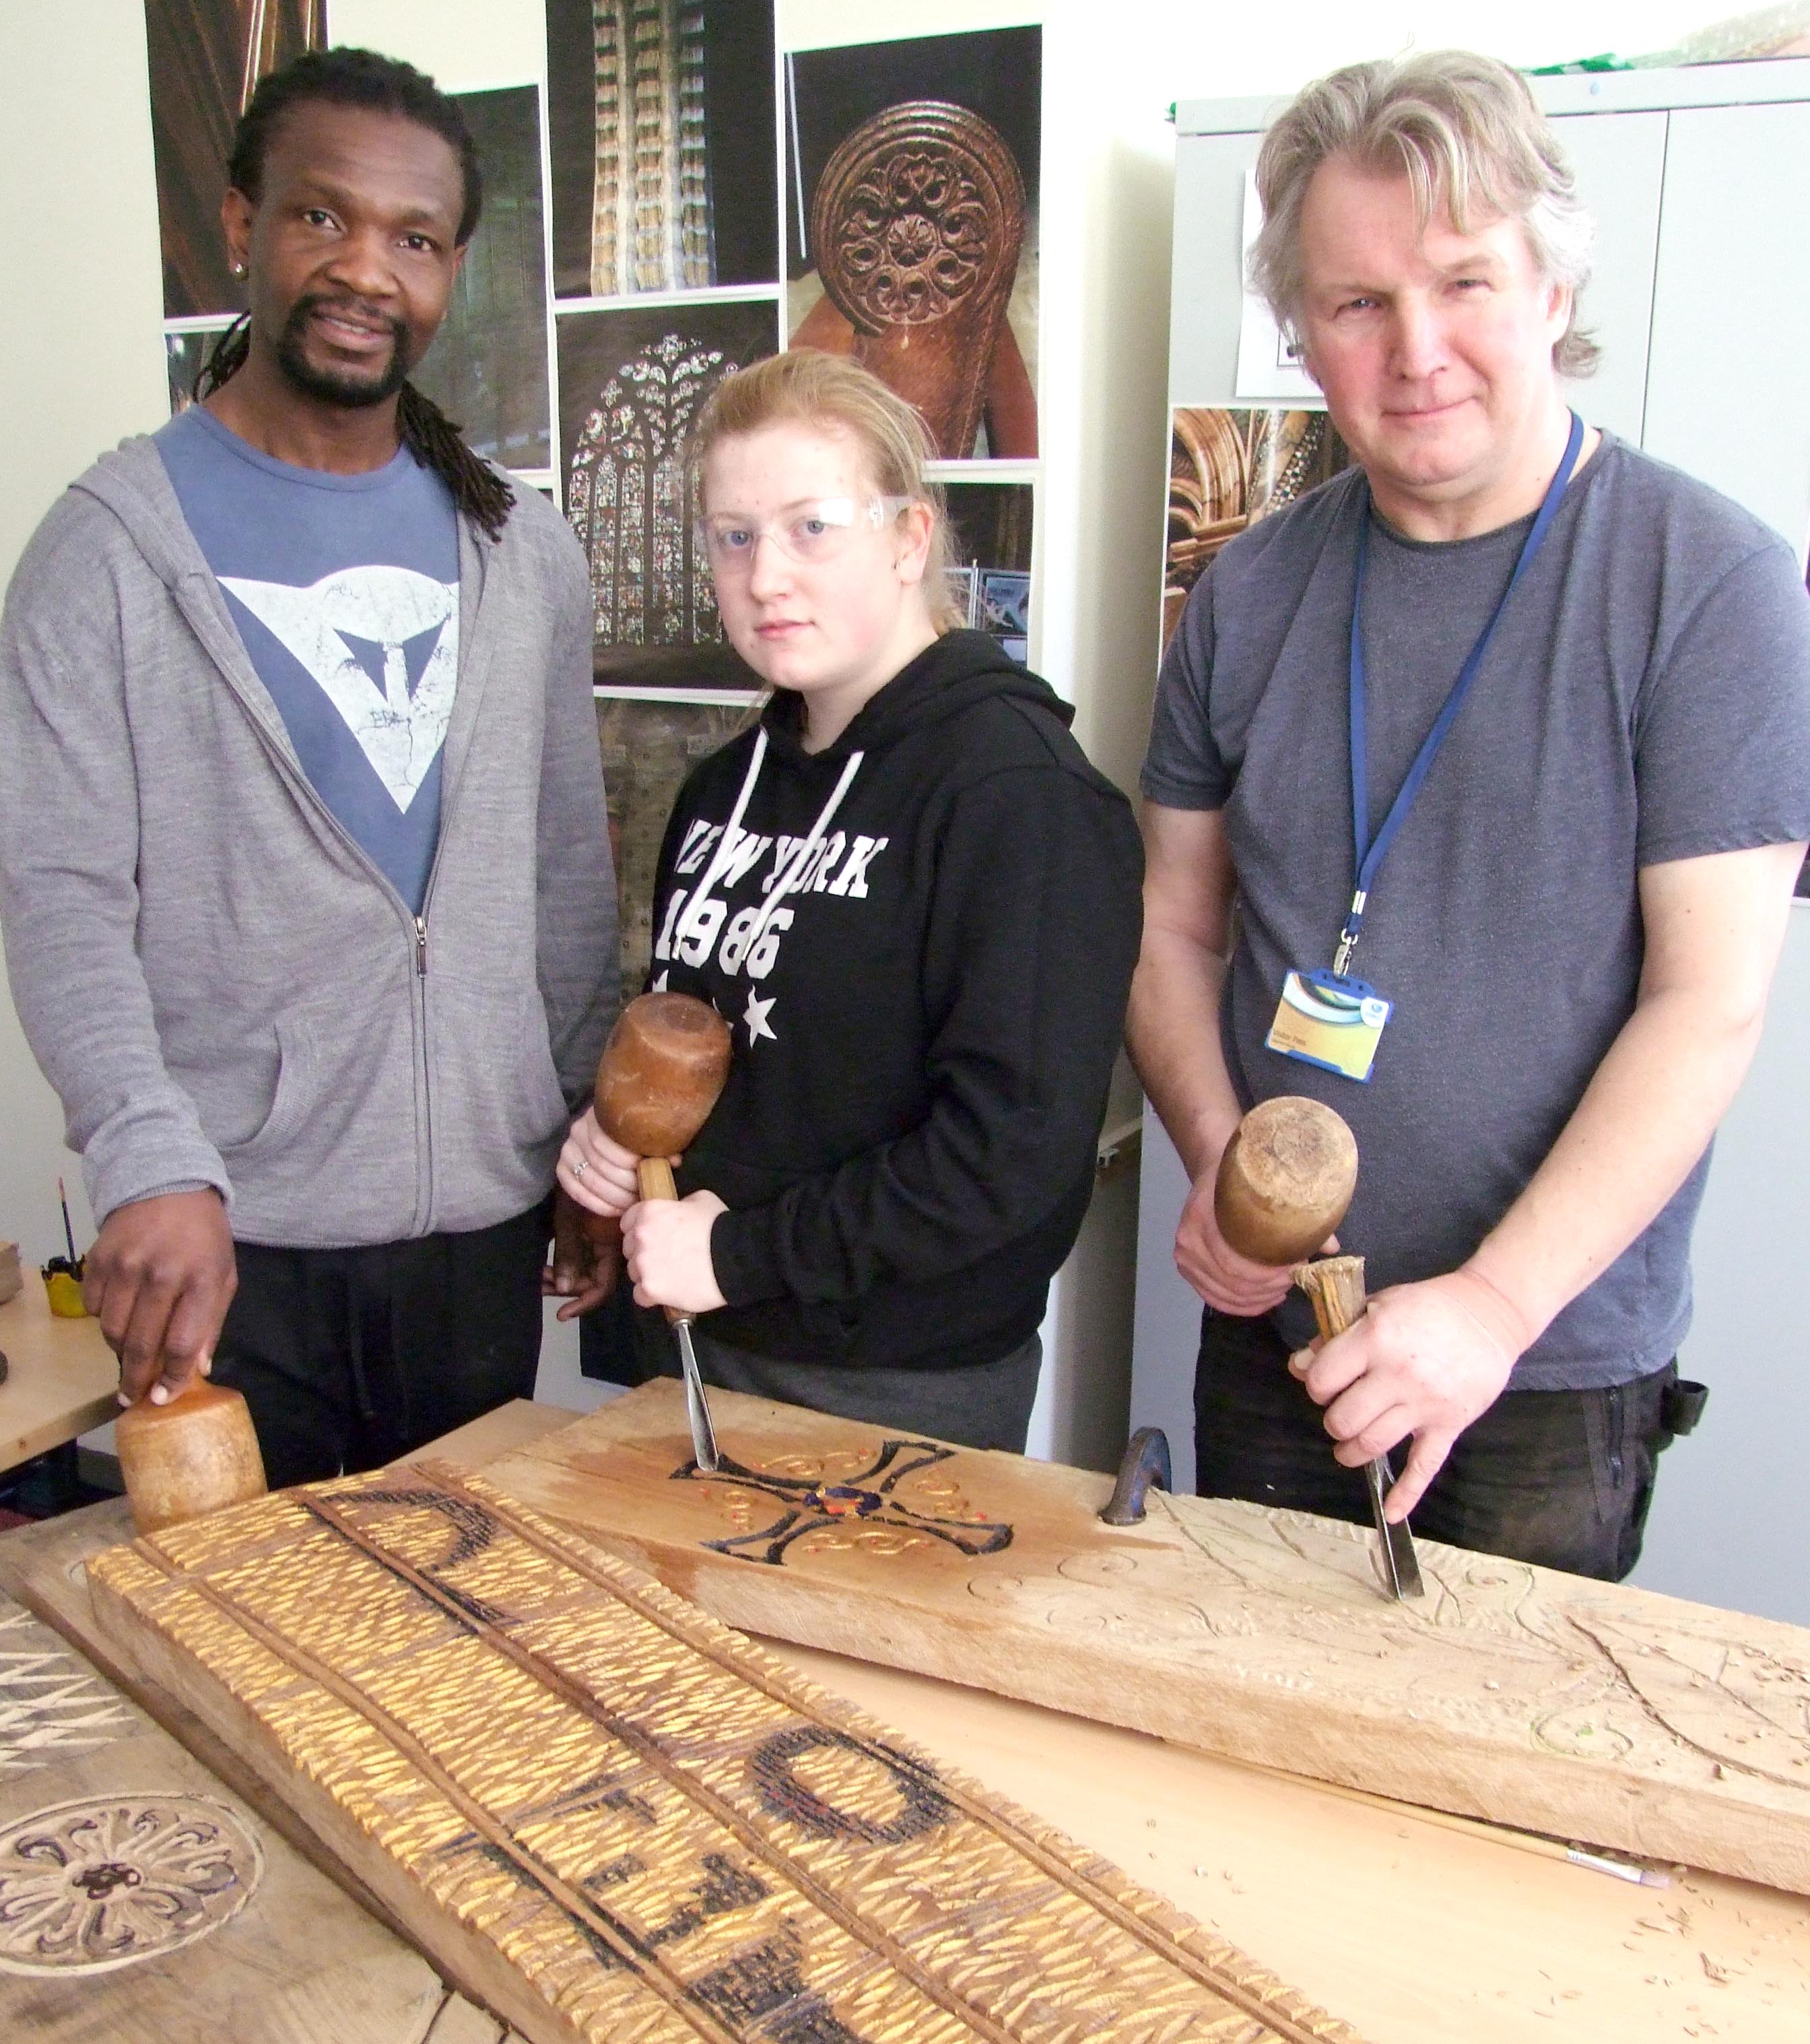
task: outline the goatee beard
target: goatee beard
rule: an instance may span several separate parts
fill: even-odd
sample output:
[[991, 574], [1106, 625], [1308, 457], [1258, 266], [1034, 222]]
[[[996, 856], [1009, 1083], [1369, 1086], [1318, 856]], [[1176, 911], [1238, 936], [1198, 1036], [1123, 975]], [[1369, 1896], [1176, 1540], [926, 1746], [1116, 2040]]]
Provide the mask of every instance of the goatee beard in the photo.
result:
[[405, 351], [406, 328], [402, 321], [385, 321], [393, 336], [392, 350], [386, 367], [375, 378], [359, 378], [317, 367], [308, 360], [303, 350], [307, 323], [314, 311], [344, 302], [319, 294], [302, 297], [292, 307], [273, 349], [275, 362], [290, 384], [305, 396], [349, 409], [363, 409], [385, 402], [402, 386], [411, 366]]

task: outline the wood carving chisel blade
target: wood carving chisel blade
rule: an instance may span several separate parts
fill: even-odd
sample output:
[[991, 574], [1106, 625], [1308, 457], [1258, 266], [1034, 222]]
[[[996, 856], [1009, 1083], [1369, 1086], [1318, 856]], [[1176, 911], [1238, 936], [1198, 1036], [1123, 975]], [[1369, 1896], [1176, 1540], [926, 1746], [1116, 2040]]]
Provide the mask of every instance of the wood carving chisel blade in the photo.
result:
[[1392, 1525], [1384, 1516], [1384, 1499], [1394, 1479], [1393, 1471], [1386, 1454], [1367, 1463], [1366, 1471], [1375, 1525], [1378, 1534], [1383, 1579], [1392, 1596], [1397, 1600], [1425, 1594], [1410, 1528], [1405, 1520]]
[[694, 1348], [690, 1318], [686, 1316], [673, 1321], [681, 1353], [687, 1416], [696, 1464], [705, 1473], [715, 1473], [719, 1466], [719, 1455], [701, 1374]]

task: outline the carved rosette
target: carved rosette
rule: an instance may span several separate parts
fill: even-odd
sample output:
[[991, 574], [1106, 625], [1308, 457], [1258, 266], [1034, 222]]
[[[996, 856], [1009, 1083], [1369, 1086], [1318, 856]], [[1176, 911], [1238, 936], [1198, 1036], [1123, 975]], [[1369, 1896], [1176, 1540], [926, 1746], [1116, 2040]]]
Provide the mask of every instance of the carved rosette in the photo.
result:
[[263, 1873], [262, 1853], [250, 1831], [224, 1806], [194, 1796], [146, 1795], [90, 1799], [48, 1808], [0, 1831], [0, 1971], [27, 1974], [84, 1975], [104, 1972], [168, 1954], [207, 1935], [236, 1915], [257, 1888]]
[[835, 150], [818, 182], [812, 208], [811, 242], [824, 290], [857, 331], [857, 356], [923, 411], [945, 459], [968, 455], [978, 430], [989, 365], [1014, 279], [1024, 229], [1024, 191], [1018, 167], [1001, 136], [979, 115], [951, 103], [925, 100], [900, 102], [860, 125]]

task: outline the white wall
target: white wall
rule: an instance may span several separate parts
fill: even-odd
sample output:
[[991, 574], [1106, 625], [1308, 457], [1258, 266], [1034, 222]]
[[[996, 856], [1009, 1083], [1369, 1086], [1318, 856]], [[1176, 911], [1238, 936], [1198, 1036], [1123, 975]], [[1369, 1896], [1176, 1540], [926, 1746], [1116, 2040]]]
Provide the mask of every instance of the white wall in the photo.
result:
[[[1078, 732], [1105, 768], [1128, 784], [1140, 754], [1151, 688], [1166, 450], [1164, 400], [1171, 177], [1167, 106], [1176, 98], [1288, 91], [1319, 70], [1408, 44], [1470, 43], [1528, 64], [1666, 44], [1717, 14], [1714, 0], [1531, 0], [1511, 12], [1474, 0], [1230, 7], [1188, 0], [1055, 0], [1045, 8], [947, 0], [780, 0], [781, 42], [791, 48], [1046, 20], [1048, 102], [1043, 225], [1047, 285], [1059, 245], [1070, 256], [1059, 317], [1045, 303], [1046, 529], [1070, 536], [1043, 555], [1043, 658], [1052, 679], [1078, 702]], [[9, 302], [0, 328], [0, 386], [11, 398], [0, 499], [0, 573], [5, 573], [56, 493], [106, 444], [159, 423], [167, 405], [159, 346], [160, 279], [140, 0], [0, 6], [0, 133], [3, 133]], [[538, 76], [544, 63], [540, 0], [329, 0], [333, 40], [363, 42], [411, 59], [455, 90]], [[54, 1178], [67, 1169], [59, 1108], [26, 1052], [10, 1001], [0, 994], [0, 1231], [41, 1258], [56, 1244]], [[1082, 1406], [1123, 1395], [1117, 1329], [1070, 1303], [1055, 1317], [1086, 1332], [1103, 1377], [1064, 1385], [1040, 1420], [1041, 1443], [1059, 1452], [1095, 1452]], [[569, 1403], [578, 1393], [569, 1329], [550, 1349], [544, 1388]], [[1122, 1216], [1101, 1218], [1121, 1260], [1131, 1254]]]

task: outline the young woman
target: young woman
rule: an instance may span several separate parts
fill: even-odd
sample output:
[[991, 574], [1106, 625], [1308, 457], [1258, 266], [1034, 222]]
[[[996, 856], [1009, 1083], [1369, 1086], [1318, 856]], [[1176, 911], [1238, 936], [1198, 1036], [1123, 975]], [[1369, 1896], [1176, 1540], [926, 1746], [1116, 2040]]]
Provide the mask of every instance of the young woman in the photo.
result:
[[[1141, 852], [1129, 806], [1068, 735], [1068, 709], [982, 633], [949, 628], [947, 524], [917, 413], [847, 359], [797, 350], [728, 378], [701, 414], [691, 451], [708, 554], [727, 636], [774, 691], [758, 726], [698, 766], [679, 794], [657, 874], [652, 985], [709, 1000], [732, 1025], [736, 1049], [725, 1093], [679, 1171], [680, 1201], [638, 1204], [632, 1158], [582, 1116], [561, 1152], [559, 1181], [575, 1201], [601, 1213], [620, 1212], [636, 1302], [695, 1311], [700, 1365], [712, 1383], [973, 1445], [1022, 1449], [1036, 1385], [1047, 1282], [1072, 1246], [1091, 1193], [1096, 1143], [1139, 937]], [[644, 1314], [641, 1332], [655, 1369], [673, 1367], [664, 1320]]]

